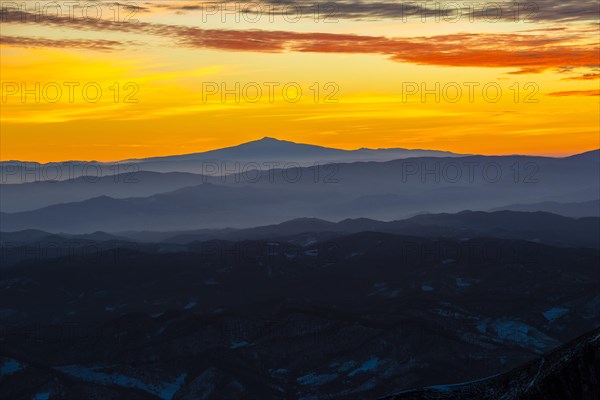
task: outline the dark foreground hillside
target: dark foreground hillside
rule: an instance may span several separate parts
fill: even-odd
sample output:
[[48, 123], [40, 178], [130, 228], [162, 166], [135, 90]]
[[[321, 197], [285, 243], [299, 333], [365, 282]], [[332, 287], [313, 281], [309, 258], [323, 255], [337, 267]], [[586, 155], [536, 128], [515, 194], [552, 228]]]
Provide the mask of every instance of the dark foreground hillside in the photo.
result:
[[591, 332], [576, 339], [548, 354], [502, 375], [470, 383], [433, 387], [418, 390], [410, 391], [386, 398], [384, 400], [464, 400], [468, 399], [489, 400], [563, 400], [567, 399], [590, 400], [600, 399], [600, 328]]
[[[321, 241], [302, 236], [287, 241], [197, 242], [181, 246], [163, 244], [114, 249], [98, 247], [98, 253], [80, 253], [77, 246], [69, 256], [49, 259], [30, 257], [37, 246], [27, 247], [26, 256], [19, 264], [1, 269], [0, 342], [0, 399], [146, 399], [183, 400], [376, 399], [415, 388], [483, 379], [516, 368], [599, 326], [600, 316], [598, 249], [556, 247], [516, 240], [487, 238], [466, 240], [419, 238], [372, 232], [365, 232]], [[578, 376], [564, 375], [566, 380], [575, 382]], [[13, 256], [22, 253], [11, 248]]]

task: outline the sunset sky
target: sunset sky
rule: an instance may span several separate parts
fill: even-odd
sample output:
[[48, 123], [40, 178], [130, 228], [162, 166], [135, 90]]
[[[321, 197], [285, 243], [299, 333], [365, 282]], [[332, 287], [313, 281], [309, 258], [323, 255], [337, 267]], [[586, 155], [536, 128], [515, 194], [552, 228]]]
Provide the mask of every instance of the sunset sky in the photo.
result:
[[[515, 5], [507, 2], [412, 3], [387, 0], [346, 0], [334, 3], [269, 1], [256, 3], [181, 1], [140, 1], [136, 2], [74, 1], [81, 6], [69, 10], [69, 2], [22, 1], [1, 3], [1, 80], [2, 84], [0, 160], [33, 160], [43, 162], [74, 159], [103, 161], [204, 151], [269, 136], [292, 141], [350, 149], [361, 147], [397, 147], [447, 150], [461, 153], [566, 155], [600, 148], [600, 60], [598, 0], [546, 0], [524, 3], [516, 16]], [[221, 86], [234, 93], [239, 83], [239, 102], [232, 93], [222, 96]], [[417, 10], [414, 4], [428, 4], [430, 11]], [[448, 16], [436, 11], [434, 5], [450, 10]], [[458, 15], [456, 4], [469, 4]], [[422, 99], [422, 85], [431, 92]], [[298, 9], [280, 4], [303, 4]], [[498, 87], [503, 95], [493, 102]], [[88, 17], [81, 16], [85, 5]], [[40, 99], [36, 103], [36, 83]], [[436, 102], [436, 83], [440, 99]]]

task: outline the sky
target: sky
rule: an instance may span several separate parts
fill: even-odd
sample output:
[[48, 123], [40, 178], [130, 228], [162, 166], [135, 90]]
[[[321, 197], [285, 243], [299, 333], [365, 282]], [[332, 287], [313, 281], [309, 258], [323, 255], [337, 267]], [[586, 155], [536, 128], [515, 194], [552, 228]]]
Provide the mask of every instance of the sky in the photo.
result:
[[0, 160], [56, 161], [67, 160], [93, 160], [106, 161], [197, 152], [234, 145], [266, 136], [345, 149], [402, 147], [485, 154], [527, 154], [563, 156], [600, 148], [600, 55], [599, 4], [597, 0], [544, 0], [533, 2], [405, 2], [386, 0], [349, 0], [326, 2], [268, 0], [264, 2], [142, 1], [19, 1], [1, 1], [0, 44], [1, 61]]

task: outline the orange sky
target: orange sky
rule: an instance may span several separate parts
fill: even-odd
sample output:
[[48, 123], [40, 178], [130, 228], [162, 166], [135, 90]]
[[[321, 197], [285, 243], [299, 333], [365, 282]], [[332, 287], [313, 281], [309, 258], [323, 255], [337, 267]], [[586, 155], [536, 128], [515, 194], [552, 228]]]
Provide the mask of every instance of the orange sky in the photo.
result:
[[38, 16], [30, 1], [25, 10], [3, 10], [1, 28], [1, 64], [0, 159], [34, 160], [43, 162], [73, 159], [103, 161], [161, 155], [189, 153], [237, 144], [265, 136], [342, 148], [375, 147], [427, 148], [466, 153], [568, 155], [600, 147], [600, 101], [598, 16], [586, 12], [584, 0], [570, 18], [550, 11], [562, 3], [546, 0], [545, 7], [525, 20], [514, 21], [505, 10], [505, 19], [494, 21], [463, 15], [454, 21], [430, 17], [423, 23], [418, 15], [411, 15], [404, 20], [392, 3], [381, 3], [370, 9], [349, 0], [326, 12], [330, 20], [316, 19], [313, 10], [289, 13], [225, 13], [198, 2], [158, 1], [142, 4], [130, 21], [131, 10], [121, 7], [116, 22], [112, 2], [99, 2], [102, 18], [83, 18], [77, 8], [71, 16], [65, 6], [54, 18]]

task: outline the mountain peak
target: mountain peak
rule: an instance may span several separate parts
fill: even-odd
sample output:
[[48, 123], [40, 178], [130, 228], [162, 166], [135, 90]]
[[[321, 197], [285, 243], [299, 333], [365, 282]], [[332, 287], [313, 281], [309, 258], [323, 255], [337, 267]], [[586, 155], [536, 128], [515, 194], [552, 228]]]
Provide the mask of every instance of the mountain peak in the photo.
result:
[[259, 145], [296, 145], [301, 146], [301, 144], [292, 141], [284, 140], [273, 137], [267, 136], [265, 136], [260, 139], [249, 141], [241, 144], [237, 146], [233, 146], [236, 147], [245, 146], [254, 144], [254, 145], [258, 144]]

